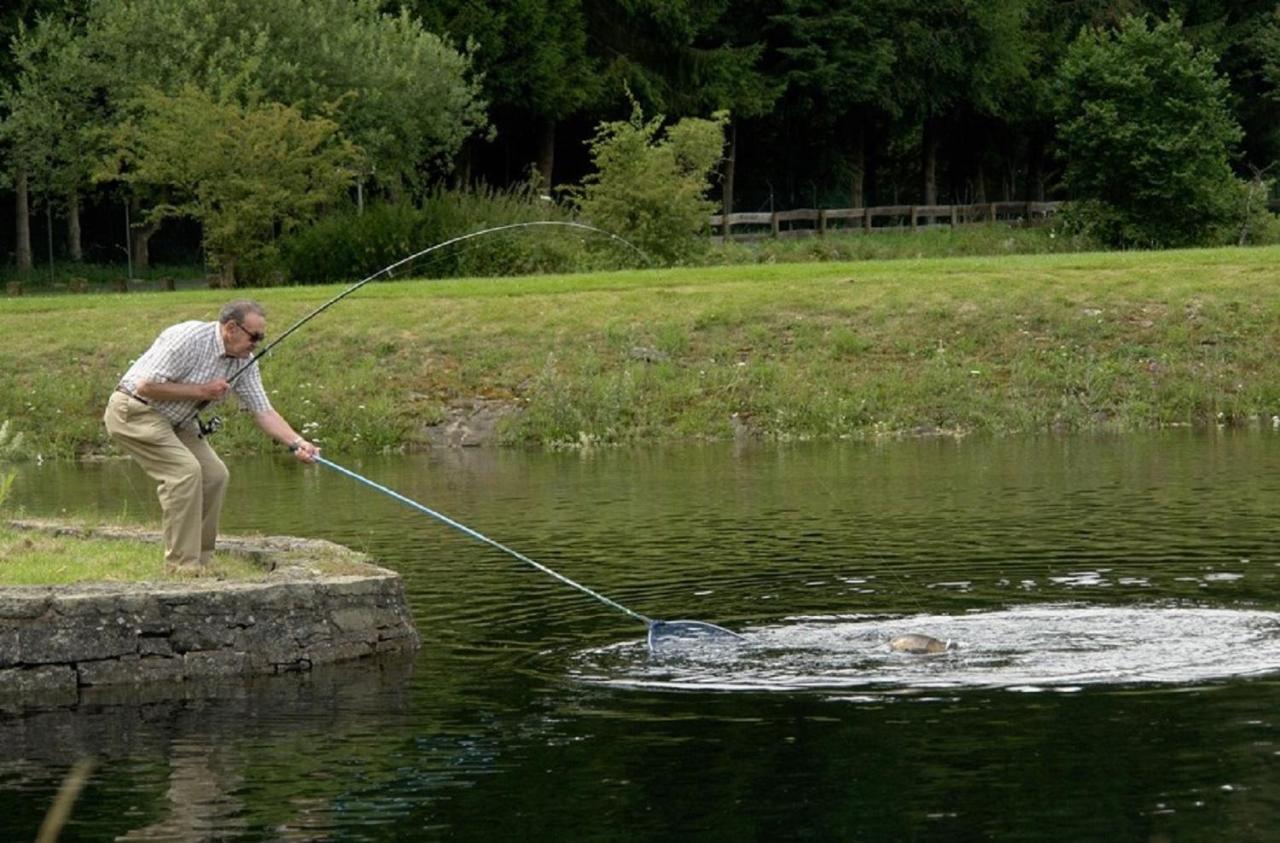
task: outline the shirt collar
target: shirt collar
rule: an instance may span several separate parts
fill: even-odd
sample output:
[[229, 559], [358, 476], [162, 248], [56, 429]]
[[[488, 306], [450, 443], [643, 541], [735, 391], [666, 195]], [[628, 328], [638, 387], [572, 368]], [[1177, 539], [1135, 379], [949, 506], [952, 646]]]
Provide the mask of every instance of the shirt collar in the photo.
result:
[[222, 334], [222, 323], [216, 320], [214, 323], [215, 329], [215, 342], [217, 354], [222, 358], [235, 359], [232, 355], [227, 354]]

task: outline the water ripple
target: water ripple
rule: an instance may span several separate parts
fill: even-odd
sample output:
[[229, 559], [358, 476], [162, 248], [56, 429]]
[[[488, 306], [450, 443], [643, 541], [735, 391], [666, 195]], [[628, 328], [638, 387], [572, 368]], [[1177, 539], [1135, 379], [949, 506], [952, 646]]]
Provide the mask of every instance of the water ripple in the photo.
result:
[[[743, 646], [703, 646], [650, 655], [642, 642], [631, 641], [574, 654], [570, 672], [579, 681], [622, 687], [734, 691], [871, 690], [883, 693], [933, 689], [985, 688], [1070, 690], [1099, 685], [1193, 684], [1280, 671], [1280, 613], [1234, 609], [1191, 608], [1167, 605], [1117, 607], [1070, 604], [1046, 604], [952, 616], [935, 614], [904, 616], [805, 617], [744, 631], [747, 641]], [[891, 637], [914, 631], [957, 643], [956, 649], [929, 657], [890, 652], [887, 643]]]

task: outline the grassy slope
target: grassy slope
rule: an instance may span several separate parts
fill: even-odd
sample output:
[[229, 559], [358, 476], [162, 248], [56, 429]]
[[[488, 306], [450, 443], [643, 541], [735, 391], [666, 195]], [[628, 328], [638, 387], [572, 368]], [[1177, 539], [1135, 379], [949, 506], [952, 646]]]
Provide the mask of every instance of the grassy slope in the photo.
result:
[[[342, 451], [397, 446], [411, 440], [418, 426], [439, 419], [448, 403], [476, 397], [519, 400], [526, 410], [505, 429], [504, 441], [548, 444], [732, 436], [734, 416], [752, 432], [779, 438], [827, 438], [925, 430], [1014, 432], [1050, 429], [1137, 429], [1169, 424], [1266, 419], [1280, 411], [1280, 363], [1276, 355], [1280, 291], [1280, 248], [1267, 248], [742, 266], [509, 279], [376, 282], [323, 314], [264, 361], [264, 376], [277, 407], [298, 426], [311, 422], [325, 446]], [[198, 291], [163, 294], [25, 297], [0, 301], [0, 418], [11, 418], [35, 451], [57, 456], [110, 451], [100, 424], [101, 406], [118, 376], [164, 326], [186, 318], [213, 318], [226, 293]], [[297, 287], [257, 291], [277, 333], [343, 287]], [[219, 450], [248, 450], [262, 443], [246, 420], [220, 433]]]

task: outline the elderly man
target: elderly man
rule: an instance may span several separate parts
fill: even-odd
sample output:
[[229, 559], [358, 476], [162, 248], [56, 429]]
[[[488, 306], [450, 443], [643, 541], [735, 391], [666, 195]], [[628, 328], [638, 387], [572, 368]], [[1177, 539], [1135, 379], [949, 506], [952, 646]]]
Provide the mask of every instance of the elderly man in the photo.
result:
[[159, 484], [157, 492], [162, 506], [166, 561], [170, 567], [197, 570], [210, 561], [215, 546], [220, 513], [229, 473], [198, 426], [194, 411], [204, 404], [218, 403], [232, 391], [265, 433], [285, 445], [303, 462], [312, 462], [319, 449], [299, 435], [272, 406], [264, 390], [256, 361], [235, 377], [265, 336], [266, 320], [262, 306], [248, 299], [227, 303], [216, 322], [187, 321], [167, 328], [123, 376], [107, 405], [103, 420], [112, 438]]

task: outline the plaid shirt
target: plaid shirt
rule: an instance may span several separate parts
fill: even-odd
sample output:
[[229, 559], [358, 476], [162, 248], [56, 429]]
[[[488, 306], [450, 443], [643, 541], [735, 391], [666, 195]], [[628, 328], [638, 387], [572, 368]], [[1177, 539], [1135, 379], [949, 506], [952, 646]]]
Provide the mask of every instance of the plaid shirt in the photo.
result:
[[[245, 364], [245, 359], [227, 356], [217, 322], [187, 321], [165, 329], [146, 352], [132, 364], [118, 385], [133, 395], [141, 382], [168, 383], [203, 383], [219, 378], [228, 379]], [[270, 411], [272, 406], [262, 385], [258, 364], [255, 360], [233, 383], [230, 392], [234, 392], [241, 406], [255, 413]], [[151, 407], [176, 425], [189, 417], [201, 401], [149, 401]]]

